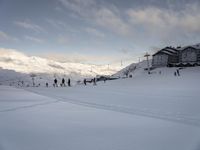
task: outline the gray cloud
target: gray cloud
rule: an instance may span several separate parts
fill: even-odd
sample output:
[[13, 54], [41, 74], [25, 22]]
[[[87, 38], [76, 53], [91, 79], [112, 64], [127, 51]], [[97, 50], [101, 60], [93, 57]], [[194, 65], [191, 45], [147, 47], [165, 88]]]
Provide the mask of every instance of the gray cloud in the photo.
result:
[[73, 0], [75, 1], [69, 0], [59, 0], [63, 5], [65, 7], [75, 13], [81, 17], [83, 17], [85, 20], [93, 23], [108, 30], [121, 35], [127, 35], [132, 31], [128, 23], [125, 22], [120, 15], [118, 8], [113, 5], [108, 7], [102, 4], [101, 6], [101, 4], [94, 0], [88, 0], [84, 1], [80, 0]]
[[14, 24], [20, 27], [27, 29], [32, 30], [39, 33], [42, 32], [46, 31], [40, 26], [36, 24], [29, 22], [31, 21], [26, 20], [24, 21], [15, 21]]
[[67, 26], [65, 22], [55, 19], [46, 19], [47, 22], [52, 26], [58, 29], [61, 29], [62, 30], [66, 28]]
[[101, 38], [105, 37], [105, 34], [104, 33], [99, 31], [100, 30], [98, 30], [94, 28], [88, 27], [84, 30], [88, 33], [94, 35], [98, 37], [102, 37]]
[[139, 26], [143, 27], [146, 33], [143, 34], [153, 34], [156, 36], [163, 38], [171, 38], [178, 34], [178, 36], [183, 35], [200, 33], [200, 27], [199, 29], [200, 23], [200, 11], [198, 8], [198, 6], [193, 4], [194, 5], [189, 5], [183, 10], [178, 11], [163, 9], [155, 7], [148, 7], [144, 9], [129, 9], [127, 12], [130, 22], [133, 26]]
[[0, 62], [2, 62], [11, 63], [15, 61], [11, 58], [0, 58]]
[[9, 35], [6, 33], [0, 30], [0, 41], [4, 41], [8, 40], [9, 41], [18, 41], [18, 39]]
[[45, 40], [43, 39], [30, 36], [25, 36], [25, 39], [29, 40], [33, 42], [40, 43], [44, 43]]
[[51, 67], [57, 69], [63, 69], [61, 70], [65, 69], [65, 68], [59, 65], [55, 64], [47, 64]]

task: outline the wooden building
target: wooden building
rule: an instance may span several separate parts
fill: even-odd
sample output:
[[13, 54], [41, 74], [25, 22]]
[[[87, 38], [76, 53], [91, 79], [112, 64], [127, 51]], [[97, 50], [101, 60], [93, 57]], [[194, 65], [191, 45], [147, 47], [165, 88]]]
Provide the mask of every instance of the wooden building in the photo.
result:
[[176, 49], [172, 47], [166, 47], [162, 49], [157, 52], [153, 55], [152, 64], [153, 67], [159, 67], [168, 66], [172, 66], [177, 63], [179, 62], [179, 51]]
[[180, 56], [179, 61], [181, 64], [188, 65], [195, 65], [200, 63], [200, 45], [193, 45], [195, 46], [191, 46], [183, 47], [181, 51], [180, 52]]
[[183, 47], [179, 47], [175, 48], [171, 47], [166, 47], [160, 50], [153, 55], [152, 64], [153, 67], [161, 67], [166, 66], [171, 67], [175, 66], [179, 67], [186, 66], [193, 66], [200, 65], [200, 44], [196, 44], [196, 45], [187, 46]]

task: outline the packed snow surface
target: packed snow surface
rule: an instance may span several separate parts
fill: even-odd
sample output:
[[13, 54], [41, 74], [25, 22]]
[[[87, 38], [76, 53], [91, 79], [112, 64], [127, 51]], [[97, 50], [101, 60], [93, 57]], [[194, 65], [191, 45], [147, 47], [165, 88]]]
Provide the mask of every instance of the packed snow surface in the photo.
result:
[[200, 67], [195, 67], [191, 68], [184, 68], [180, 70], [180, 76], [173, 76], [177, 68], [159, 68], [152, 71], [150, 75], [142, 69], [136, 69], [132, 72], [133, 78], [120, 79], [114, 81], [98, 82], [96, 86], [89, 84], [87, 86], [81, 85], [75, 85], [71, 87], [63, 87], [53, 88], [39, 87], [17, 88], [5, 86], [0, 86], [0, 150], [101, 150], [174, 150], [200, 150], [200, 100], [199, 96], [200, 90]]

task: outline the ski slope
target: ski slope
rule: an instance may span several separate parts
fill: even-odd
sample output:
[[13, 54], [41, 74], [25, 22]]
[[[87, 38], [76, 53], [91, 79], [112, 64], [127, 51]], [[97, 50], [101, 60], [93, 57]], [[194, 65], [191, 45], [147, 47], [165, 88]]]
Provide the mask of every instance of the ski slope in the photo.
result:
[[131, 150], [135, 149], [142, 150], [196, 150], [200, 149], [200, 103], [199, 99], [200, 85], [200, 67], [186, 68], [180, 70], [180, 76], [174, 76], [174, 72], [178, 68], [159, 68], [151, 71], [151, 75], [148, 75], [140, 65], [137, 69], [132, 72], [134, 78], [121, 79], [113, 81], [99, 82], [94, 87], [92, 84], [61, 88], [31, 87], [22, 89], [4, 86], [0, 86], [0, 149], [5, 150], [15, 149], [16, 150], [45, 150], [43, 149], [53, 150], [57, 149], [62, 150], [74, 150], [78, 149], [87, 150], [102, 149], [117, 150]]

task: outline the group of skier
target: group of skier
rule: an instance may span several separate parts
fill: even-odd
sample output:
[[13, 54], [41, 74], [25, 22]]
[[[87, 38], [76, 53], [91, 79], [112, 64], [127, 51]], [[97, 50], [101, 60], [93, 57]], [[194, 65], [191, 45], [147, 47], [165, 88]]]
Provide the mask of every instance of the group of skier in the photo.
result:
[[[58, 80], [55, 78], [54, 80], [53, 87], [58, 87]], [[64, 78], [63, 78], [60, 85], [62, 87], [66, 87], [65, 80]], [[68, 87], [71, 87], [71, 82], [70, 77], [67, 82]], [[46, 84], [46, 87], [49, 87], [48, 81]]]
[[85, 79], [84, 78], [83, 82], [86, 87], [87, 83], [87, 82], [93, 83], [93, 85], [98, 85], [96, 84], [97, 80], [98, 79], [94, 78], [92, 79], [89, 81], [88, 81]]
[[[90, 81], [87, 81], [85, 78], [83, 81], [83, 83], [86, 87], [87, 83], [88, 82], [92, 83], [91, 82], [94, 84], [92, 85], [98, 85], [96, 84], [97, 80], [98, 79], [94, 78]], [[65, 80], [63, 77], [60, 84], [61, 87], [66, 87]], [[55, 78], [54, 80], [53, 87], [58, 87], [59, 85], [58, 84], [58, 80]], [[67, 82], [68, 87], [71, 87], [71, 82], [70, 77]], [[46, 87], [49, 87], [49, 83], [47, 81], [46, 83]]]
[[174, 76], [180, 76], [180, 72], [178, 68], [174, 73]]
[[[96, 81], [97, 83], [97, 79], [95, 78], [94, 78], [92, 79], [89, 81], [88, 82], [85, 78], [83, 81], [83, 83], [86, 87], [87, 83], [87, 82], [92, 83], [94, 84], [92, 85], [97, 85]], [[53, 81], [53, 87], [58, 87], [59, 86], [57, 78], [56, 77]], [[62, 78], [60, 85], [60, 87], [66, 87], [66, 84], [64, 83], [66, 83], [64, 78]], [[71, 82], [70, 77], [67, 82], [68, 87], [71, 87]], [[47, 81], [46, 83], [46, 87], [49, 87], [49, 83]]]

